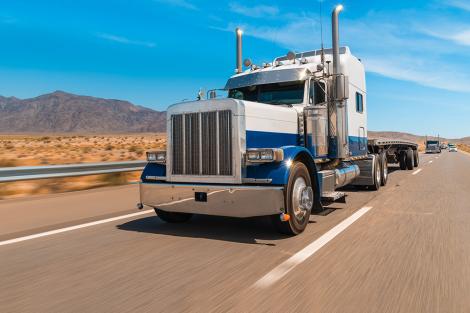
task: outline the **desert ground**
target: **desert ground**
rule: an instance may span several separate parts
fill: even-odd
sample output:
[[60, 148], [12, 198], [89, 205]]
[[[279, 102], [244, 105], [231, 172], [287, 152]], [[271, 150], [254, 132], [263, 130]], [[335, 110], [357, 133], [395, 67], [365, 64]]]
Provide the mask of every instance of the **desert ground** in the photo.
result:
[[[136, 160], [145, 160], [145, 151], [164, 149], [166, 140], [165, 134], [119, 134], [59, 135], [0, 135], [0, 167], [50, 165], [95, 162], [106, 162]], [[56, 193], [123, 184], [138, 180], [140, 172], [123, 173], [59, 179], [30, 181], [0, 184], [0, 199], [52, 193]]]
[[[66, 134], [62, 135], [0, 135], [0, 167], [29, 166], [82, 163], [91, 162], [106, 162], [136, 160], [145, 160], [145, 151], [164, 149], [166, 144], [166, 137], [165, 133], [155, 134], [99, 134], [77, 135]], [[138, 181], [140, 173], [135, 171], [130, 173], [124, 173], [44, 180], [28, 181], [12, 183], [0, 183], [0, 199], [5, 199], [35, 195], [64, 192], [124, 184]], [[458, 143], [458, 148], [463, 151], [470, 152], [470, 146]], [[424, 142], [419, 142], [420, 151], [424, 151]]]

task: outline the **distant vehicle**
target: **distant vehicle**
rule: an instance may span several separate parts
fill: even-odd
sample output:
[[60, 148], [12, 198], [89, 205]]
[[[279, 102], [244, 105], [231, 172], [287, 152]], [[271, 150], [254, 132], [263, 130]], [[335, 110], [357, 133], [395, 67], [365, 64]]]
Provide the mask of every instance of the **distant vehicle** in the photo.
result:
[[441, 144], [441, 150], [444, 150], [448, 149], [448, 145], [446, 144]]
[[449, 152], [458, 152], [458, 151], [457, 147], [453, 144], [449, 144]]
[[441, 149], [439, 140], [427, 140], [425, 144], [426, 146], [425, 152], [428, 153], [441, 153]]

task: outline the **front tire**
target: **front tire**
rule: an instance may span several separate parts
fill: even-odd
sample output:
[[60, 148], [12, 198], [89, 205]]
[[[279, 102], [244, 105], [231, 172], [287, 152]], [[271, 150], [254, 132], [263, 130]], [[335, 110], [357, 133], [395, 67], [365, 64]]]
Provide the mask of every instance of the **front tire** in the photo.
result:
[[155, 208], [155, 211], [158, 217], [164, 221], [168, 223], [182, 223], [186, 222], [192, 218], [193, 214], [187, 213], [171, 212], [165, 211]]
[[288, 183], [285, 187], [285, 199], [286, 213], [291, 217], [286, 221], [281, 221], [280, 216], [276, 215], [272, 216], [272, 220], [279, 231], [284, 234], [293, 235], [297, 235], [303, 232], [308, 224], [311, 211], [314, 201], [314, 195], [309, 172], [306, 166], [300, 162], [295, 162], [291, 168]]

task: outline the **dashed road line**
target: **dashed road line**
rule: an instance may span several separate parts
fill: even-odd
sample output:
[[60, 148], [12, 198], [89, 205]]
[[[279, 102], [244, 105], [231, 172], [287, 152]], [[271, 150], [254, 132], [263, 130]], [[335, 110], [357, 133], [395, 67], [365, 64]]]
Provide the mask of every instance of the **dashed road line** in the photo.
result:
[[423, 169], [419, 169], [415, 171], [411, 174], [414, 175], [415, 175], [421, 172], [422, 170]]
[[346, 229], [361, 217], [369, 211], [373, 207], [363, 207], [337, 225], [319, 238], [311, 243], [307, 246], [276, 267], [256, 282], [253, 286], [257, 288], [266, 288], [277, 282], [298, 265], [314, 254], [329, 242]]
[[153, 209], [150, 209], [139, 212], [128, 214], [106, 219], [96, 221], [77, 225], [63, 228], [30, 235], [4, 241], [0, 241], [0, 246], [12, 244], [20, 242], [34, 239], [44, 237], [75, 230], [111, 222], [115, 221], [129, 218], [143, 215], [151, 213], [155, 213]]

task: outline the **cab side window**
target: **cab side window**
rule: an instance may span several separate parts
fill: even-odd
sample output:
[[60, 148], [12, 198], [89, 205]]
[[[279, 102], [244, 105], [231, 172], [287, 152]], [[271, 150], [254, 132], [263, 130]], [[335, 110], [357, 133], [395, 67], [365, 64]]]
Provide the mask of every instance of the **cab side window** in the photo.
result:
[[321, 82], [318, 82], [310, 81], [309, 100], [309, 104], [317, 105], [325, 102], [326, 101], [325, 96], [325, 84]]
[[363, 95], [361, 93], [357, 92], [356, 93], [356, 111], [359, 113], [363, 113], [363, 108], [364, 110], [363, 103]]

